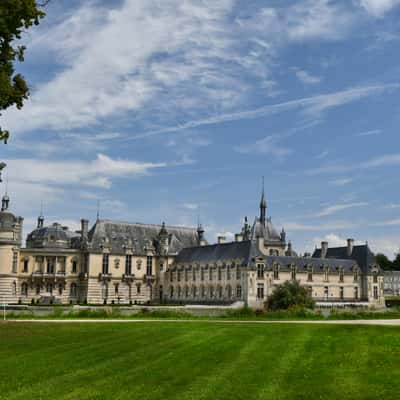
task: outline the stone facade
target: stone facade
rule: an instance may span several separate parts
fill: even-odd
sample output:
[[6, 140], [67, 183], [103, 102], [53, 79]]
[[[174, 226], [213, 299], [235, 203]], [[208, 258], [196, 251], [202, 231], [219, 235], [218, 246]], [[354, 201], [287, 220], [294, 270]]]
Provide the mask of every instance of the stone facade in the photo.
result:
[[27, 236], [26, 246], [22, 247], [21, 235], [23, 219], [9, 212], [9, 197], [4, 196], [0, 216], [0, 303], [48, 303], [129, 304], [155, 302], [213, 304], [229, 304], [240, 302], [251, 307], [261, 307], [277, 285], [295, 279], [308, 288], [312, 297], [318, 302], [364, 303], [377, 306], [383, 305], [383, 275], [367, 245], [356, 247], [350, 239], [347, 248], [329, 248], [326, 242], [312, 256], [300, 257], [295, 253], [290, 242], [286, 243], [286, 234], [283, 229], [279, 234], [266, 214], [266, 201], [263, 193], [260, 205], [260, 213], [251, 227], [246, 220], [243, 227], [233, 242], [225, 243], [222, 237], [213, 246], [206, 243], [202, 226], [196, 229], [179, 227], [97, 220], [89, 231], [89, 221], [82, 219], [80, 231], [74, 232], [56, 223], [46, 226], [42, 214], [38, 219], [37, 228]]

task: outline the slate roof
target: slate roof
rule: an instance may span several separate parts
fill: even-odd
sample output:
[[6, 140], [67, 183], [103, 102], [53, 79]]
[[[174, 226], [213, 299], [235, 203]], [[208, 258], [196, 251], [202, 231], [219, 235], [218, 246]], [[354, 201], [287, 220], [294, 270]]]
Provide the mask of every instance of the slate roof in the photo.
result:
[[353, 272], [353, 267], [358, 265], [355, 260], [347, 259], [337, 259], [327, 258], [323, 259], [319, 258], [301, 257], [277, 256], [266, 256], [266, 270], [273, 270], [274, 264], [279, 264], [281, 270], [290, 270], [292, 265], [296, 266], [298, 272], [302, 271], [306, 271], [308, 266], [313, 266], [313, 273], [319, 272], [323, 272], [325, 266], [330, 268], [330, 272], [338, 271], [341, 266], [345, 272], [349, 273]]
[[73, 240], [80, 237], [80, 234], [72, 231], [58, 223], [53, 223], [52, 225], [36, 229], [31, 232], [27, 237], [26, 243], [28, 248], [71, 248], [71, 244]]
[[260, 218], [256, 217], [254, 222], [252, 228], [251, 227], [250, 239], [255, 240], [260, 237], [261, 237], [268, 241], [281, 241], [281, 238], [274, 226], [273, 226], [271, 218], [267, 218], [265, 222], [265, 226], [261, 223]]
[[[137, 223], [117, 222], [109, 220], [98, 220], [89, 232], [88, 239], [91, 250], [100, 251], [105, 242], [110, 246], [112, 253], [124, 253], [126, 245], [132, 247], [135, 254], [145, 254], [145, 247], [150, 244], [157, 249], [158, 245], [159, 233], [163, 225], [157, 225]], [[168, 233], [169, 247], [169, 254], [176, 254], [184, 248], [198, 246], [198, 236], [196, 228], [164, 226]]]
[[203, 246], [199, 246], [183, 249], [178, 255], [175, 261], [175, 264], [193, 264], [198, 263], [211, 265], [222, 262], [231, 263], [232, 261], [239, 262], [242, 266], [254, 264], [253, 258], [260, 255], [258, 251], [256, 243], [253, 241], [247, 240], [247, 241], [223, 243]]
[[7, 211], [0, 211], [0, 231], [12, 231], [14, 228], [14, 224], [18, 223], [18, 218], [13, 214]]
[[[355, 260], [361, 269], [363, 273], [368, 273], [371, 267], [376, 264], [376, 260], [374, 255], [369, 248], [367, 244], [363, 245], [356, 245], [353, 247], [353, 251], [350, 257], [347, 254], [347, 246], [342, 247], [328, 248], [326, 258], [329, 259], [333, 258], [340, 259], [350, 259]], [[312, 256], [314, 258], [321, 258], [321, 248], [315, 250]]]

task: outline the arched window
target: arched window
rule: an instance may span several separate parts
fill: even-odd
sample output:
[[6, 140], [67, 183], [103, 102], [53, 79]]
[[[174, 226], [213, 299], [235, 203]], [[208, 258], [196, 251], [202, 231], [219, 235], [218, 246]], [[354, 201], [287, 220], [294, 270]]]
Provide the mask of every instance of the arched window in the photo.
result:
[[28, 284], [25, 282], [23, 282], [21, 286], [21, 295], [23, 296], [27, 296], [28, 294]]

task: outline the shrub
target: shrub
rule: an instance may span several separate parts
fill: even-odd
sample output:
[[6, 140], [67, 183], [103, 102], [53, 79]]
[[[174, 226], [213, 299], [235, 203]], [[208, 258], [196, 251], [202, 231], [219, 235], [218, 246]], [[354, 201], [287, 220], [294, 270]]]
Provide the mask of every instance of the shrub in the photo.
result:
[[298, 281], [287, 281], [281, 285], [277, 286], [272, 294], [268, 299], [266, 303], [266, 308], [270, 310], [287, 310], [294, 307], [301, 308], [306, 308], [310, 309], [314, 308], [315, 303], [309, 295], [307, 289], [301, 286]]

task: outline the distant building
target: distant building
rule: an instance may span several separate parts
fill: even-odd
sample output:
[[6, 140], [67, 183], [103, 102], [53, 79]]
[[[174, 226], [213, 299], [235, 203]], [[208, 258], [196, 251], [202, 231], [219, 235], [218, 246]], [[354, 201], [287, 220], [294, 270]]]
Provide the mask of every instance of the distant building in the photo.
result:
[[384, 295], [387, 296], [400, 296], [400, 271], [384, 271]]
[[23, 219], [9, 212], [9, 196], [3, 197], [0, 215], [0, 303], [33, 303], [40, 302], [106, 304], [128, 304], [154, 302], [213, 304], [229, 304], [237, 302], [256, 308], [261, 307], [277, 285], [289, 280], [297, 280], [308, 289], [309, 293], [317, 302], [333, 304], [361, 304], [377, 306], [384, 306], [383, 285], [383, 276], [374, 256], [367, 245], [355, 246], [353, 241], [349, 239], [347, 247], [329, 248], [326, 242], [310, 256], [300, 258], [286, 239], [286, 231], [277, 232], [267, 214], [267, 206], [263, 190], [260, 205], [260, 213], [251, 227], [246, 220], [241, 231], [235, 235], [235, 241], [226, 243], [224, 237], [219, 237], [216, 244], [207, 244], [202, 226], [190, 228], [119, 222], [98, 219], [89, 231], [89, 221], [82, 219], [80, 231], [74, 232], [57, 223], [46, 226], [43, 215], [39, 216], [36, 229], [27, 235], [26, 246], [22, 247], [22, 229]]

